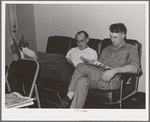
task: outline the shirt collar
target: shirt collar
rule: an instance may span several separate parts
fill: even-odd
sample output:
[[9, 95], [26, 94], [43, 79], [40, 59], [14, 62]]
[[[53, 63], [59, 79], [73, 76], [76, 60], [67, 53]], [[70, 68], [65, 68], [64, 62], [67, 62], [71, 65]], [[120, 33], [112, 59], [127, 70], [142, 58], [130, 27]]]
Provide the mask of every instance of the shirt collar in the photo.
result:
[[114, 51], [115, 52], [120, 49], [125, 47], [126, 45], [126, 41], [124, 41], [124, 43], [121, 47], [117, 48], [112, 45], [112, 49], [111, 47], [112, 51]]
[[86, 48], [82, 50], [79, 49], [79, 47], [77, 48], [81, 51], [86, 51], [89, 47]]

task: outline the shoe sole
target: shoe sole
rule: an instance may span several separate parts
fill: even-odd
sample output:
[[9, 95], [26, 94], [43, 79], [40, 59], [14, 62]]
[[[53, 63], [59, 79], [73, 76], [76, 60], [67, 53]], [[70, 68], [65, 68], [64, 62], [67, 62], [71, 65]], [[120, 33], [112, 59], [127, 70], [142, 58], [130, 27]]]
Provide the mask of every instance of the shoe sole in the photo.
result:
[[11, 36], [8, 40], [8, 50], [9, 50], [14, 61], [17, 61], [21, 59], [20, 51], [19, 50], [16, 44], [15, 43], [13, 38]]

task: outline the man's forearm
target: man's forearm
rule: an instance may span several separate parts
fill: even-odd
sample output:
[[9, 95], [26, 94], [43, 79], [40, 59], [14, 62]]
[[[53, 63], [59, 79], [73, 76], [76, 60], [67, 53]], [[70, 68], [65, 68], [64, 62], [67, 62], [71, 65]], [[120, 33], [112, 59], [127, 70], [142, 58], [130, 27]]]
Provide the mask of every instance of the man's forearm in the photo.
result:
[[108, 82], [118, 73], [137, 73], [138, 70], [137, 69], [134, 65], [130, 64], [130, 65], [123, 66], [121, 67], [113, 68], [109, 70], [105, 71], [102, 77], [102, 80]]
[[114, 68], [112, 69], [117, 73], [137, 73], [138, 70], [137, 69], [134, 65], [130, 64], [125, 66]]

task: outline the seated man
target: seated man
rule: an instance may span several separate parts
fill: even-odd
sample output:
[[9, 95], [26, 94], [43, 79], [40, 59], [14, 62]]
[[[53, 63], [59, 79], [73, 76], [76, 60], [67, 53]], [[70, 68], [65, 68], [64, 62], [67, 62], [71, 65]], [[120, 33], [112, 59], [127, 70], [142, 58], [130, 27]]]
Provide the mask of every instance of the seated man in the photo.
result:
[[[120, 75], [117, 74], [120, 73], [134, 73], [138, 72], [139, 68], [139, 59], [138, 52], [136, 48], [136, 47], [126, 43], [126, 36], [127, 30], [124, 24], [120, 23], [116, 23], [118, 24], [112, 24], [109, 29], [110, 31], [110, 36], [112, 43], [113, 44], [105, 48], [102, 52], [102, 53], [98, 63], [98, 61], [93, 62], [93, 61], [86, 59], [82, 59], [89, 63], [90, 64], [80, 64], [76, 67], [69, 86], [67, 95], [64, 98], [59, 105], [59, 108], [83, 108], [87, 96], [88, 90], [89, 89], [101, 89], [106, 90], [111, 89], [115, 89], [120, 87]], [[102, 63], [110, 68], [105, 69], [101, 68], [100, 68], [101, 63]]]
[[89, 36], [85, 31], [79, 31], [75, 36], [76, 38], [78, 47], [73, 48], [67, 53], [66, 58], [73, 63], [75, 67], [80, 63], [84, 63], [85, 62], [81, 59], [84, 58], [89, 59], [95, 61], [97, 61], [98, 55], [97, 57], [97, 52], [91, 48], [89, 46], [88, 48]]
[[57, 74], [56, 76], [49, 72], [49, 70], [53, 70], [53, 72], [59, 72], [61, 79], [63, 79], [65, 81], [70, 81], [71, 78], [74, 71], [74, 64], [75, 66], [79, 63], [83, 63], [83, 60], [80, 59], [81, 56], [88, 59], [93, 60], [97, 60], [97, 52], [89, 47], [88, 46], [89, 36], [85, 31], [81, 31], [76, 34], [76, 38], [78, 47], [73, 48], [67, 53], [66, 58], [64, 55], [56, 54], [51, 54], [39, 52], [35, 52], [31, 50], [23, 44], [21, 43], [24, 42], [23, 36], [20, 37], [19, 42], [20, 42], [18, 47], [13, 38], [10, 38], [8, 44], [8, 48], [11, 53], [13, 60], [17, 61], [26, 57], [27, 56], [38, 61], [41, 67], [40, 77], [47, 78], [45, 77], [50, 77], [55, 79], [59, 79], [58, 78]]

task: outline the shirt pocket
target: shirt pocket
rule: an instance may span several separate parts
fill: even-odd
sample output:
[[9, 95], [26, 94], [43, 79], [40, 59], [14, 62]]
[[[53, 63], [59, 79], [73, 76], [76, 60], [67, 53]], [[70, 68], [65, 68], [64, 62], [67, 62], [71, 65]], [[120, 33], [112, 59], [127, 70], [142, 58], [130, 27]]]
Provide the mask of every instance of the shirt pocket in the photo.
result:
[[108, 53], [106, 54], [105, 55], [103, 59], [103, 62], [101, 62], [105, 64], [108, 63], [110, 61], [112, 54]]
[[115, 56], [115, 60], [119, 65], [120, 66], [127, 64], [127, 53], [123, 53], [119, 54]]

